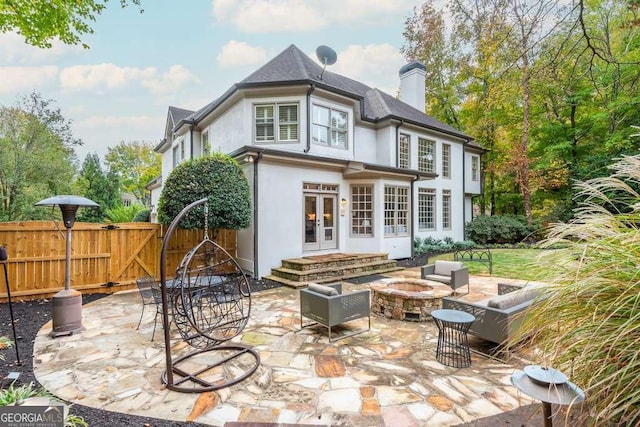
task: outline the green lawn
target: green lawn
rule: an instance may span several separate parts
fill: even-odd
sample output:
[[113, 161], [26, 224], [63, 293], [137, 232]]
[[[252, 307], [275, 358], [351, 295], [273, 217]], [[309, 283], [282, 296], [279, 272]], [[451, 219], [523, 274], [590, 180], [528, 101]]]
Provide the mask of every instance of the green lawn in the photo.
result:
[[[533, 249], [491, 249], [493, 264], [493, 276], [536, 281], [544, 281], [549, 279], [554, 276], [554, 271], [550, 269], [546, 262], [537, 260], [542, 255], [553, 255], [549, 250]], [[470, 274], [475, 275], [489, 275], [488, 264], [477, 262], [464, 262], [469, 269]], [[448, 253], [428, 258], [430, 263], [437, 259], [446, 260], [453, 260], [453, 253]]]

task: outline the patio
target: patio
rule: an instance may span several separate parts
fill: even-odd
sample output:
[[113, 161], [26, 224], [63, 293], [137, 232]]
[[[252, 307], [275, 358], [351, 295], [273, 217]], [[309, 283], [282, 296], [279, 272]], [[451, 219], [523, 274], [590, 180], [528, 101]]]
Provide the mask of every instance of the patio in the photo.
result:
[[[311, 327], [299, 330], [299, 290], [283, 287], [253, 294], [251, 320], [243, 333], [233, 340], [255, 347], [261, 358], [261, 365], [253, 375], [239, 384], [215, 392], [191, 394], [170, 391], [161, 384], [160, 377], [165, 367], [165, 354], [162, 340], [158, 333], [154, 342], [150, 341], [155, 310], [147, 310], [140, 329], [136, 330], [141, 308], [140, 297], [136, 290], [121, 292], [83, 306], [83, 323], [86, 329], [78, 335], [53, 339], [47, 335], [52, 325], [45, 324], [34, 341], [34, 372], [39, 382], [48, 390], [64, 400], [106, 410], [178, 421], [190, 421], [219, 426], [235, 421], [326, 425], [383, 426], [455, 425], [511, 410], [533, 402], [511, 386], [510, 375], [527, 363], [514, 358], [512, 366], [473, 354], [471, 367], [460, 369], [443, 366], [435, 360], [437, 330], [433, 322], [406, 322], [372, 316], [372, 331], [330, 343], [323, 327]], [[498, 279], [490, 277], [471, 277], [471, 298], [479, 298], [495, 292]], [[419, 268], [392, 273], [388, 276], [414, 278], [419, 277]], [[192, 348], [176, 339], [173, 352], [174, 357]], [[361, 289], [369, 284], [345, 284], [346, 289]], [[353, 322], [353, 328], [363, 327], [366, 318]]]

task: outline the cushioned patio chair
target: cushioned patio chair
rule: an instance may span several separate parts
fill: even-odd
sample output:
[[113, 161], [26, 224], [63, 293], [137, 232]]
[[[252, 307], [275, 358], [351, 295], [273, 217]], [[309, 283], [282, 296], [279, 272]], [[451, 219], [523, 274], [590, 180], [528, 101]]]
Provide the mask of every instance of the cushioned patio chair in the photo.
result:
[[421, 278], [425, 280], [432, 280], [449, 285], [456, 294], [457, 289], [467, 285], [469, 292], [469, 275], [468, 268], [464, 266], [462, 262], [438, 260], [433, 264], [428, 265], [421, 267]]
[[328, 331], [329, 341], [333, 340], [331, 333], [332, 327], [337, 325], [361, 318], [368, 317], [368, 328], [364, 330], [359, 330], [349, 334], [339, 336], [338, 340], [344, 338], [369, 330], [371, 326], [370, 309], [370, 292], [368, 289], [342, 294], [342, 285], [339, 283], [327, 286], [316, 284], [309, 284], [308, 288], [300, 290], [300, 312], [301, 316], [300, 321], [301, 328], [315, 324], [303, 325], [303, 316], [311, 319], [318, 323], [327, 327]]

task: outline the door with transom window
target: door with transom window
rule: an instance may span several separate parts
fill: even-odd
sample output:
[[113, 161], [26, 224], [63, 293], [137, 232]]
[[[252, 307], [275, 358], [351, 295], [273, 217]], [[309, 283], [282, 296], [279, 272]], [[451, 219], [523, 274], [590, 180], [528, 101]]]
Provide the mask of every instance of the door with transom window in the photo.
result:
[[[333, 249], [337, 248], [337, 194], [326, 193], [322, 192], [304, 192], [304, 244], [303, 246], [305, 251], [313, 251]], [[337, 186], [331, 186], [316, 184], [305, 184], [305, 188], [317, 186], [317, 190], [335, 189], [337, 192]]]

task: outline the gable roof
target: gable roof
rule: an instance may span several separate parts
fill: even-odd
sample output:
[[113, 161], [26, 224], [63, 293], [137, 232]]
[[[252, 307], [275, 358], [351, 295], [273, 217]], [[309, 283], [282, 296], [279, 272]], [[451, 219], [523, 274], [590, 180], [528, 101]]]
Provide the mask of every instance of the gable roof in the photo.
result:
[[187, 118], [195, 112], [190, 110], [189, 110], [171, 106], [169, 106], [169, 112], [168, 112], [171, 117], [173, 121], [174, 126], [178, 123], [182, 121]]
[[287, 86], [301, 84], [310, 85], [354, 99], [361, 103], [362, 119], [374, 123], [389, 119], [394, 119], [403, 121], [468, 140], [472, 138], [451, 126], [441, 122], [419, 110], [382, 91], [370, 87], [362, 83], [336, 73], [325, 70], [293, 44], [240, 82], [235, 84], [220, 97], [191, 115], [185, 117], [179, 121], [174, 121], [174, 126], [179, 127], [186, 119], [200, 121], [219, 106], [229, 97], [239, 89], [272, 86]]

